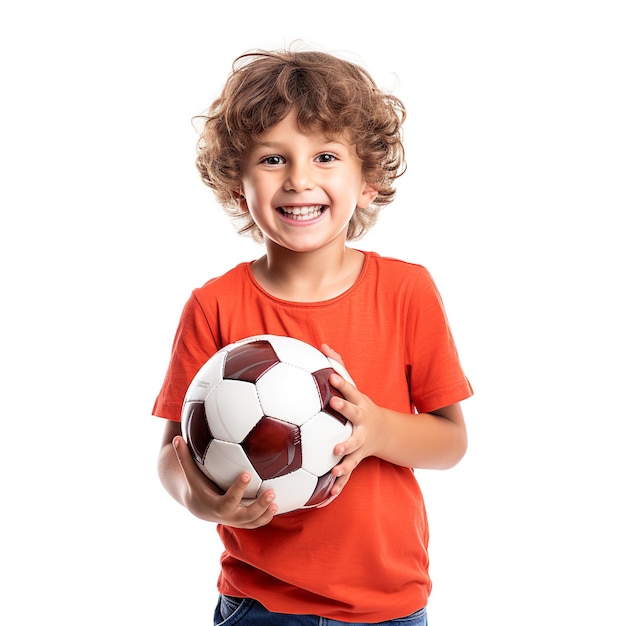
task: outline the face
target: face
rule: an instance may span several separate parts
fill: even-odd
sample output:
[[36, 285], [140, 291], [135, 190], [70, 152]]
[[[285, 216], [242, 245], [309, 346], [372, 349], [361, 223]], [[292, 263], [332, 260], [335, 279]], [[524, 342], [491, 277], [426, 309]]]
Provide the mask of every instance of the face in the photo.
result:
[[294, 112], [265, 132], [248, 153], [243, 169], [240, 206], [247, 211], [264, 234], [266, 245], [274, 244], [293, 251], [302, 252], [316, 250], [332, 243], [343, 246], [350, 218], [357, 207], [367, 207], [378, 193], [363, 180], [361, 162], [350, 143], [342, 137], [329, 137], [320, 131], [304, 133], [297, 126]]

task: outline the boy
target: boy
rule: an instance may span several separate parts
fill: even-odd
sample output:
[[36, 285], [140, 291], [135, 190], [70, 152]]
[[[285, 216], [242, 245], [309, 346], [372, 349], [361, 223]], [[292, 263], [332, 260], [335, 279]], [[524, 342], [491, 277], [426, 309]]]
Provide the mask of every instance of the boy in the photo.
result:
[[[193, 291], [182, 312], [166, 377], [153, 413], [167, 419], [158, 470], [166, 490], [195, 516], [216, 523], [224, 548], [218, 585], [221, 596], [215, 612], [215, 624], [426, 624], [426, 606], [431, 586], [428, 570], [428, 529], [422, 496], [412, 468], [452, 468], [466, 451], [466, 431], [460, 402], [473, 393], [460, 364], [436, 287], [423, 267], [346, 246], [372, 225], [380, 208], [393, 200], [395, 179], [404, 171], [404, 153], [400, 134], [406, 111], [398, 99], [381, 91], [362, 68], [323, 52], [258, 52], [239, 56], [221, 94], [208, 111], [198, 146], [197, 166], [203, 179], [241, 228], [265, 246], [265, 256], [242, 264]], [[333, 451], [344, 458], [333, 471], [336, 478], [330, 503], [322, 508], [276, 515], [270, 490], [246, 507], [239, 503], [249, 476], [243, 474], [224, 494], [200, 473], [180, 435], [181, 404], [189, 383], [202, 364], [222, 346], [244, 337], [264, 333], [292, 336], [304, 340], [344, 363], [357, 386], [335, 375], [331, 382], [346, 399], [334, 398], [332, 406], [353, 423], [353, 434]]]

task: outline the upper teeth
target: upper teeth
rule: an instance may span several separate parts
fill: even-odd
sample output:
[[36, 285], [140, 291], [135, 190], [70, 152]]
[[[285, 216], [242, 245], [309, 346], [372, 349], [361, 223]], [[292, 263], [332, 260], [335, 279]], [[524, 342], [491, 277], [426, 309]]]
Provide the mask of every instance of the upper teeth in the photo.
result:
[[309, 205], [311, 206], [289, 207], [281, 207], [281, 210], [286, 213], [297, 219], [305, 219], [310, 218], [319, 214], [322, 209], [322, 205]]

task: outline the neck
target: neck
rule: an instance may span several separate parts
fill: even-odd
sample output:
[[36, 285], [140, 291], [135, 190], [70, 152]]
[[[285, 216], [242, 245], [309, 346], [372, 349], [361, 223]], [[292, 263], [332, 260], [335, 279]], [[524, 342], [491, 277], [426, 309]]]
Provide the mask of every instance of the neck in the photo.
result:
[[269, 245], [267, 249], [267, 254], [255, 262], [252, 268], [254, 276], [264, 289], [273, 295], [282, 299], [292, 301], [312, 302], [332, 299], [349, 289], [359, 276], [364, 259], [362, 253], [346, 246], [339, 249], [320, 249], [309, 252], [296, 252]]

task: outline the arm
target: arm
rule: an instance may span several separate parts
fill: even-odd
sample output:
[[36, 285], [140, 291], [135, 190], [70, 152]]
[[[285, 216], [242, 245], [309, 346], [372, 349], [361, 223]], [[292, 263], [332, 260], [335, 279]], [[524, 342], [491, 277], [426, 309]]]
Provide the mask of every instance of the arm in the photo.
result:
[[[467, 436], [463, 413], [459, 402], [428, 413], [406, 414], [380, 407], [353, 385], [338, 375], [333, 375], [330, 382], [346, 398], [334, 397], [331, 401], [332, 407], [344, 415], [353, 424], [353, 432], [349, 439], [337, 446], [334, 451], [338, 456], [345, 456], [332, 473], [337, 477], [332, 494], [337, 495], [348, 481], [351, 473], [363, 459], [369, 456], [375, 456], [395, 464], [412, 468], [435, 469], [445, 469], [453, 467], [463, 458], [467, 447]], [[339, 360], [339, 355], [326, 346], [322, 346], [327, 355]]]
[[269, 491], [260, 496], [254, 503], [246, 507], [241, 504], [245, 488], [251, 477], [243, 473], [223, 495], [215, 486], [198, 468], [181, 434], [180, 423], [168, 420], [165, 425], [163, 441], [158, 460], [158, 471], [161, 482], [170, 495], [197, 517], [206, 521], [221, 523], [235, 527], [251, 529], [267, 524], [273, 517], [277, 509], [272, 503], [274, 496], [273, 492]]

